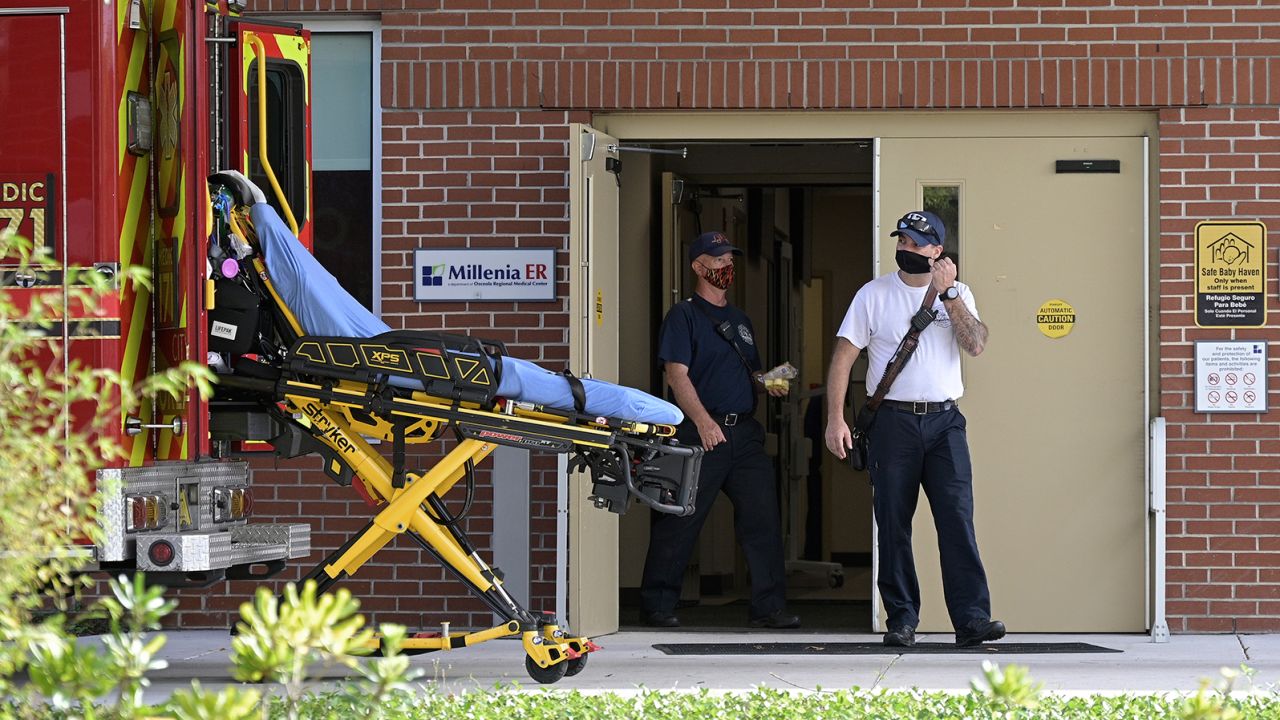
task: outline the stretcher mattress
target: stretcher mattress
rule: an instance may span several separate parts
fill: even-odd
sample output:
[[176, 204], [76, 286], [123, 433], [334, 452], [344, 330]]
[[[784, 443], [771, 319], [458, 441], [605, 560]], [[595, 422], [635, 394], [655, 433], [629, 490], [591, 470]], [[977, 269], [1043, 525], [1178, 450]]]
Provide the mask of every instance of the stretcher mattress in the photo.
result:
[[[249, 209], [271, 280], [284, 303], [295, 316], [306, 334], [319, 336], [369, 338], [391, 331], [390, 327], [355, 300], [293, 235], [270, 205], [258, 202]], [[639, 390], [584, 377], [585, 414], [649, 423], [679, 424], [684, 415], [677, 406]], [[512, 400], [528, 402], [568, 411], [575, 409], [569, 382], [564, 376], [544, 369], [534, 363], [504, 355], [492, 359], [501, 363], [498, 395]]]

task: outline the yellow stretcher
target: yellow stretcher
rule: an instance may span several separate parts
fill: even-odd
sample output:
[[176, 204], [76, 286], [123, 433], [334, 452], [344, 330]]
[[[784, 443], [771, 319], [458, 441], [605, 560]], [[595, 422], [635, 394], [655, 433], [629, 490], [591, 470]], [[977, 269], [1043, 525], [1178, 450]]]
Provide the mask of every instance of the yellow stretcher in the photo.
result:
[[[442, 333], [395, 331], [368, 338], [306, 336], [294, 313], [283, 303], [259, 254], [238, 258], [241, 265], [252, 263], [253, 271], [238, 274], [236, 286], [222, 283], [217, 295], [234, 296], [236, 287], [251, 291], [259, 303], [242, 311], [254, 326], [255, 343], [218, 375], [217, 394], [211, 406], [211, 436], [216, 448], [226, 449], [241, 441], [267, 441], [280, 456], [320, 455], [327, 475], [341, 486], [351, 486], [377, 507], [370, 521], [309, 573], [323, 591], [357, 571], [398, 535], [406, 534], [447, 568], [504, 621], [490, 629], [437, 636], [413, 636], [403, 644], [407, 652], [458, 649], [503, 636], [521, 635], [529, 675], [541, 684], [580, 673], [596, 644], [563, 628], [554, 616], [528, 611], [504, 590], [501, 572], [485, 563], [441, 498], [465, 479], [473, 486], [472, 470], [500, 445], [571, 455], [570, 469], [591, 472], [595, 506], [622, 514], [635, 499], [660, 512], [692, 514], [702, 450], [674, 442], [674, 426], [590, 415], [505, 399], [496, 394], [505, 349], [498, 343]], [[244, 217], [224, 201], [216, 225], [224, 236], [211, 238], [229, 258], [235, 236], [257, 245]], [[404, 445], [434, 442], [447, 437], [456, 441], [442, 458], [425, 471], [407, 471]], [[384, 457], [366, 438], [390, 442], [391, 459]]]

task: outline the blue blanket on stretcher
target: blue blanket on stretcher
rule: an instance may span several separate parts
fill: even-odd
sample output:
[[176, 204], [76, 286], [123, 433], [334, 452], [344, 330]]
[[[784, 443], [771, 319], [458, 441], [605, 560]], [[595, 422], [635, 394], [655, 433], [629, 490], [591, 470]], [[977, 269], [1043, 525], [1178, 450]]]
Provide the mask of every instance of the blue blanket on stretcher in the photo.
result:
[[[270, 205], [258, 202], [249, 209], [272, 282], [284, 303], [293, 313], [307, 334], [323, 336], [369, 338], [391, 331], [388, 326], [352, 297], [326, 269], [296, 239]], [[585, 413], [592, 415], [650, 423], [679, 424], [684, 416], [677, 406], [639, 390], [585, 377], [582, 381], [586, 396]], [[574, 410], [572, 393], [567, 379], [562, 375], [548, 371], [531, 362], [508, 356], [493, 359], [502, 363], [498, 396], [568, 411]]]

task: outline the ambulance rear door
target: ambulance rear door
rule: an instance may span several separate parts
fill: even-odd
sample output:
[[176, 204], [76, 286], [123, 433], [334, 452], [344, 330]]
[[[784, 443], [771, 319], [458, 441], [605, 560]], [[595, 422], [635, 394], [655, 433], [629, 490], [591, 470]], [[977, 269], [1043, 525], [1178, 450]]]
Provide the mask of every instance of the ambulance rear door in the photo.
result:
[[232, 113], [229, 130], [231, 162], [264, 191], [266, 198], [309, 250], [313, 247], [311, 180], [311, 104], [310, 33], [297, 25], [256, 21], [234, 21], [231, 27], [238, 41], [230, 63], [231, 79], [229, 97]]

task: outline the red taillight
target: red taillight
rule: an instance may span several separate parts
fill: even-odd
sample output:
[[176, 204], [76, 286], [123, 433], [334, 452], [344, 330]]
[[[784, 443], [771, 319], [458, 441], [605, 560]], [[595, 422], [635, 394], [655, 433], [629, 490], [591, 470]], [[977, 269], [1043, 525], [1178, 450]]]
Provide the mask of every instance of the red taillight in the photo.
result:
[[153, 495], [131, 495], [126, 497], [126, 531], [131, 532], [143, 531], [160, 529], [166, 523], [168, 512], [166, 495], [160, 494]]
[[174, 560], [175, 554], [175, 550], [172, 544], [166, 540], [161, 540], [151, 544], [148, 551], [148, 555], [150, 560], [154, 565], [163, 567], [169, 565]]
[[127, 498], [128, 513], [126, 530], [131, 532], [145, 529], [147, 525], [147, 511], [146, 504], [143, 498], [138, 496], [131, 496]]

